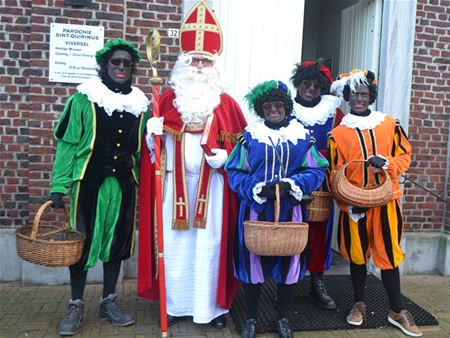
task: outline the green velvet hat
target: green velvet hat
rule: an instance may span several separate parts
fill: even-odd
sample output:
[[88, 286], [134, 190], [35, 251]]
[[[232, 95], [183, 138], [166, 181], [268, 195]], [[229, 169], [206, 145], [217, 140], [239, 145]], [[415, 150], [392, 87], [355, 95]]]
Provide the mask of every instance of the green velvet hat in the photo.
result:
[[246, 94], [244, 98], [247, 102], [249, 106], [249, 109], [254, 111], [261, 116], [262, 112], [261, 104], [266, 102], [266, 99], [275, 99], [275, 97], [277, 101], [283, 101], [287, 109], [286, 113], [290, 114], [292, 107], [292, 101], [290, 97], [291, 95], [290, 91], [286, 84], [281, 81], [274, 80], [270, 80], [259, 84], [252, 89]]
[[116, 38], [118, 39], [113, 39], [108, 41], [104, 46], [103, 48], [97, 51], [95, 55], [96, 61], [99, 65], [105, 54], [114, 49], [117, 47], [121, 47], [121, 46], [125, 47], [130, 50], [137, 61], [140, 61], [141, 57], [139, 52], [137, 48], [131, 43], [121, 38]]

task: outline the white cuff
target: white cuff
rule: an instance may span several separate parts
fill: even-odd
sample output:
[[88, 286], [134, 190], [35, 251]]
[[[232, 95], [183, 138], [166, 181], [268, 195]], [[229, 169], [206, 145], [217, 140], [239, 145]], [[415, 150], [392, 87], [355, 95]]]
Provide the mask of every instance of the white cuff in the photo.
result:
[[352, 212], [353, 208], [353, 206], [349, 205], [348, 208], [348, 214], [351, 219], [355, 222], [359, 222], [358, 221], [366, 216], [365, 213], [365, 212], [357, 214]]
[[254, 186], [252, 190], [253, 194], [253, 198], [257, 203], [262, 204], [266, 202], [268, 200], [264, 197], [261, 197], [257, 195], [262, 191], [262, 187], [266, 185], [265, 182], [259, 182]]
[[296, 200], [301, 201], [303, 196], [303, 193], [299, 186], [297, 186], [293, 180], [289, 178], [282, 178], [280, 181], [288, 182], [290, 184], [291, 188], [289, 193], [293, 196]]
[[376, 155], [384, 159], [385, 159], [386, 162], [385, 163], [382, 168], [383, 169], [387, 170], [389, 166], [389, 160], [385, 157], [382, 155], [378, 155], [380, 154]]

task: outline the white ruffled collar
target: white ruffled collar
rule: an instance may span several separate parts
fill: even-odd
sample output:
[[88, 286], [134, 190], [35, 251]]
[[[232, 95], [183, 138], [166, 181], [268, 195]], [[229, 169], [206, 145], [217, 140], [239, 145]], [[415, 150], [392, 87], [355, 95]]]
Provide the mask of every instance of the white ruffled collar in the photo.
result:
[[262, 118], [255, 123], [246, 127], [246, 131], [249, 132], [252, 138], [258, 140], [258, 142], [267, 144], [272, 146], [272, 142], [276, 145], [280, 143], [289, 141], [296, 145], [298, 140], [302, 140], [306, 139], [306, 135], [308, 132], [305, 128], [301, 123], [294, 119], [291, 120], [288, 126], [278, 129], [272, 129], [266, 126]]
[[359, 116], [351, 114], [346, 114], [343, 118], [340, 124], [353, 129], [358, 128], [362, 130], [368, 129], [372, 129], [379, 125], [384, 121], [386, 114], [378, 111], [373, 111], [367, 116]]
[[132, 86], [131, 92], [127, 94], [116, 93], [112, 91], [98, 78], [93, 78], [77, 86], [77, 90], [81, 93], [86, 95], [91, 102], [95, 102], [98, 106], [103, 107], [108, 116], [112, 116], [113, 112], [116, 110], [120, 112], [127, 112], [137, 117], [148, 109], [149, 101], [144, 94], [139, 88]]
[[320, 102], [316, 106], [312, 107], [305, 107], [295, 102], [294, 107], [293, 115], [301, 122], [306, 126], [313, 126], [317, 124], [322, 125], [326, 123], [329, 118], [335, 116], [336, 108], [340, 106], [342, 99], [338, 97], [330, 95], [322, 95]]

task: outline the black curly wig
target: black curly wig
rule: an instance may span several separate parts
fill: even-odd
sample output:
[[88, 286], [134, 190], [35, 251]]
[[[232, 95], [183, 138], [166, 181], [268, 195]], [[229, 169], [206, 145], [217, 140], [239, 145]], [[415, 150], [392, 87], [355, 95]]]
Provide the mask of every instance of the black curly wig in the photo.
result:
[[98, 74], [101, 79], [106, 73], [107, 75], [107, 64], [115, 51], [119, 50], [123, 50], [129, 53], [131, 57], [132, 63], [131, 70], [131, 74], [135, 75], [137, 70], [136, 65], [138, 61], [133, 51], [129, 48], [125, 46], [116, 46], [106, 53], [104, 55], [101, 60], [99, 64]]
[[[373, 104], [375, 101], [377, 97], [377, 87], [375, 79], [375, 75], [372, 71], [367, 71], [367, 73], [366, 78], [369, 84], [367, 86], [369, 90], [370, 99], [369, 104]], [[344, 100], [348, 102], [351, 89], [350, 91], [350, 86], [346, 85], [343, 90], [343, 96]]]
[[311, 65], [297, 64], [296, 68], [293, 70], [293, 74], [290, 80], [294, 87], [298, 88], [303, 80], [311, 80], [315, 81], [319, 83], [321, 87], [321, 95], [329, 94], [330, 90], [330, 83], [328, 79], [320, 70], [321, 66], [324, 66], [328, 68], [323, 59], [318, 59], [315, 63]]
[[280, 88], [277, 88], [264, 95], [260, 96], [254, 101], [253, 106], [255, 111], [258, 116], [264, 118], [264, 114], [262, 106], [264, 103], [271, 102], [275, 102], [280, 101], [284, 103], [285, 112], [286, 116], [290, 115], [293, 110], [293, 103], [291, 98], [286, 91]]

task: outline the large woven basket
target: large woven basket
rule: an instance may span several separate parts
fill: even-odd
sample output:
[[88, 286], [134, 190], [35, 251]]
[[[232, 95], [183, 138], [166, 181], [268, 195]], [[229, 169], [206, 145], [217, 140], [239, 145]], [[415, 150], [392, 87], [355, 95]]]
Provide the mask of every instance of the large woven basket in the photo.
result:
[[336, 199], [344, 203], [349, 205], [368, 208], [386, 205], [391, 199], [393, 193], [392, 182], [386, 170], [382, 169], [379, 172], [383, 178], [378, 185], [366, 187], [361, 187], [354, 185], [350, 182], [348, 180], [346, 176], [346, 169], [350, 164], [358, 162], [367, 162], [366, 160], [358, 159], [346, 163], [333, 175], [331, 189]]
[[40, 219], [45, 209], [52, 204], [52, 201], [48, 201], [39, 208], [34, 219], [32, 227], [28, 226], [22, 227], [16, 230], [16, 247], [18, 255], [23, 259], [32, 263], [52, 267], [60, 267], [73, 265], [79, 261], [82, 253], [85, 235], [79, 232], [70, 230], [69, 223], [69, 217], [67, 209], [64, 209], [65, 215], [65, 221], [63, 227], [55, 226], [47, 226], [39, 225]]
[[260, 256], [290, 256], [299, 254], [305, 249], [308, 238], [308, 224], [299, 222], [279, 222], [280, 203], [279, 190], [279, 186], [276, 184], [276, 193], [274, 222], [260, 221], [251, 221], [249, 220], [244, 222], [244, 235], [245, 243], [249, 251]]
[[308, 221], [315, 222], [324, 222], [329, 218], [332, 205], [333, 201], [333, 195], [331, 192], [321, 191], [316, 191], [311, 194], [314, 198], [312, 202], [308, 206]]

